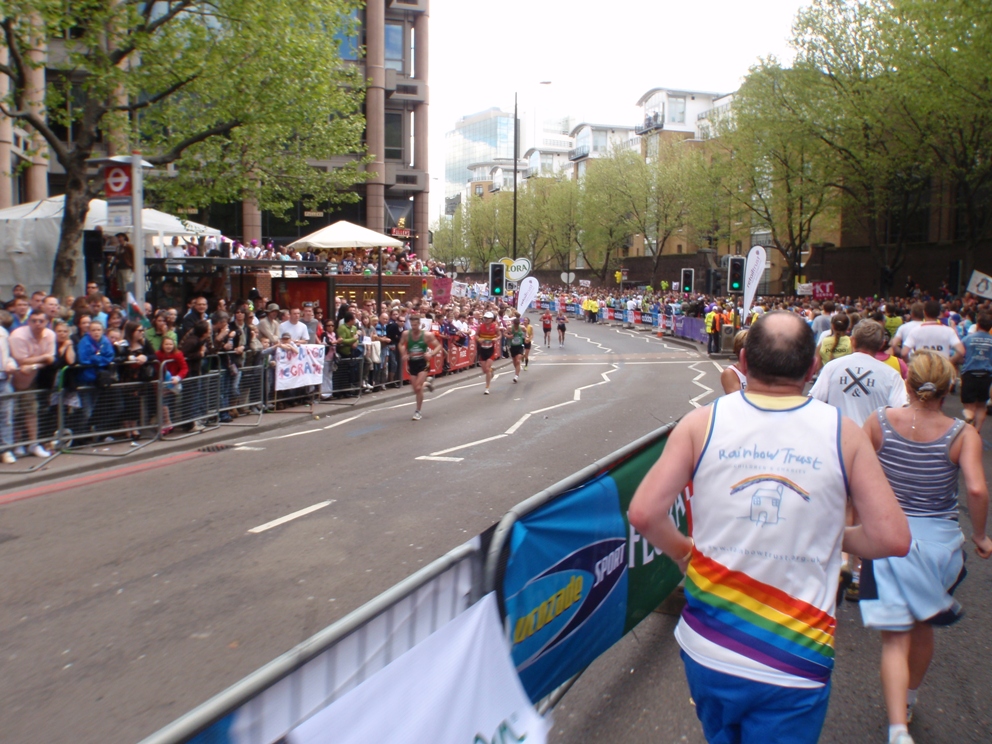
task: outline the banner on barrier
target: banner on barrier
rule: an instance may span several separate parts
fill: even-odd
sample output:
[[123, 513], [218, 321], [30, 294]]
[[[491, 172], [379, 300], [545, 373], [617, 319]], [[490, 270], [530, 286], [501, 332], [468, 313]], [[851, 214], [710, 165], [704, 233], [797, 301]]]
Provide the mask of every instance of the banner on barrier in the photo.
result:
[[546, 742], [548, 723], [534, 711], [513, 669], [500, 628], [497, 602], [491, 593], [420, 643], [291, 732], [286, 740], [291, 744], [355, 744], [401, 742], [408, 744], [433, 744], [437, 742]]
[[[639, 623], [672, 592], [682, 576], [670, 559], [654, 552], [653, 547], [628, 524], [626, 513], [636, 488], [660, 455], [667, 439], [667, 433], [595, 477], [521, 518], [514, 526], [509, 542], [509, 554], [501, 586], [506, 614], [506, 627], [516, 668], [531, 700], [537, 701], [585, 667]], [[681, 529], [687, 530], [685, 494], [676, 503], [670, 516]]]
[[276, 349], [276, 390], [286, 390], [311, 385], [318, 385], [322, 384], [325, 350], [325, 346], [318, 344], [301, 344], [296, 346], [296, 351], [289, 351], [282, 349]]

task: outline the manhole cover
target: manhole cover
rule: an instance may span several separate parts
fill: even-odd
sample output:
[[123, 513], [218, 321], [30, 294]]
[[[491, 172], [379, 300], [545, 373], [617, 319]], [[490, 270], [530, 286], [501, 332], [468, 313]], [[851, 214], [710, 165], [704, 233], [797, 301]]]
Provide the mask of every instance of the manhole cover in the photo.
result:
[[234, 448], [232, 444], [213, 444], [211, 445], [207, 445], [196, 450], [203, 453], [214, 453], [223, 451]]

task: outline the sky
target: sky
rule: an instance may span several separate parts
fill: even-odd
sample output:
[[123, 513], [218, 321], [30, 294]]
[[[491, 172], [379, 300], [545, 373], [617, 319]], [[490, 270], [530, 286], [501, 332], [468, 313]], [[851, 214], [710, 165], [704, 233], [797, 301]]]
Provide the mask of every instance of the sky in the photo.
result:
[[496, 106], [512, 113], [514, 92], [518, 92], [520, 111], [536, 106], [554, 116], [574, 115], [581, 122], [634, 125], [641, 120], [636, 101], [653, 87], [725, 93], [735, 90], [751, 66], [763, 57], [774, 56], [786, 62], [791, 59], [787, 43], [797, 10], [808, 3], [801, 0], [763, 0], [759, 3], [727, 0], [606, 2], [590, 0], [430, 0], [429, 108], [431, 219], [434, 223], [443, 208], [444, 185], [445, 135], [461, 117]]

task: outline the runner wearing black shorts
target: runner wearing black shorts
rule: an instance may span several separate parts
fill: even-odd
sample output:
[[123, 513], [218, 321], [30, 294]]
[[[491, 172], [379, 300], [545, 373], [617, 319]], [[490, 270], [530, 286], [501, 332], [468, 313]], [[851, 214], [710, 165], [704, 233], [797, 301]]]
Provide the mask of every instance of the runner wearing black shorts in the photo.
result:
[[563, 348], [565, 337], [566, 325], [568, 321], [566, 312], [564, 309], [562, 304], [560, 304], [560, 308], [557, 315], [557, 327], [559, 343], [559, 348]]
[[[409, 316], [411, 329], [402, 333], [398, 345], [402, 360], [409, 374], [416, 401], [416, 409], [412, 418], [416, 421], [422, 418], [421, 410], [423, 402], [423, 389], [428, 377], [429, 359], [441, 351], [442, 347], [437, 338], [431, 333], [421, 329], [421, 318], [417, 313]], [[429, 384], [428, 389], [432, 391], [433, 387]]]
[[963, 343], [965, 350], [965, 356], [961, 368], [961, 386], [960, 399], [964, 409], [965, 421], [973, 425], [980, 432], [987, 414], [987, 403], [992, 385], [992, 315], [982, 312], [976, 320], [977, 329], [965, 336]]
[[527, 370], [529, 363], [529, 357], [533, 339], [534, 329], [528, 318], [524, 317], [521, 322], [525, 332], [523, 363], [524, 370]]
[[544, 336], [544, 343], [546, 347], [550, 348], [552, 327], [553, 325], [553, 316], [548, 308], [541, 317]]
[[479, 363], [485, 374], [486, 384], [484, 394], [489, 396], [492, 377], [492, 366], [495, 349], [495, 343], [500, 335], [500, 331], [495, 321], [495, 315], [488, 310], [483, 317], [483, 321], [479, 326], [476, 333], [477, 352]]
[[505, 335], [509, 340], [509, 347], [510, 355], [512, 359], [515, 373], [512, 381], [517, 384], [521, 368], [521, 360], [523, 356], [526, 333], [518, 316], [513, 318], [510, 328], [505, 330]]

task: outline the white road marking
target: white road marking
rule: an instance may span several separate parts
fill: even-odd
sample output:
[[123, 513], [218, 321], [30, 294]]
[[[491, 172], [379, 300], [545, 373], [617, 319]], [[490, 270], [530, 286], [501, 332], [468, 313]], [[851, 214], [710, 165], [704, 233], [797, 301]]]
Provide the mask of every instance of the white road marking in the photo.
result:
[[241, 446], [236, 446], [234, 451], [263, 451], [266, 449], [263, 447]]
[[464, 458], [458, 457], [454, 457], [432, 456], [427, 455], [423, 456], [419, 456], [414, 459], [421, 460], [431, 461], [452, 462], [460, 462], [464, 460]]
[[580, 387], [575, 389], [573, 399], [575, 402], [581, 400], [581, 391], [593, 387], [611, 382], [609, 375], [618, 370], [618, 366], [614, 364], [612, 370], [601, 373], [603, 381]]
[[249, 533], [256, 534], [263, 532], [323, 508], [335, 502], [335, 500], [324, 501], [293, 513], [248, 530]]
[[572, 404], [575, 400], [568, 400], [561, 403], [550, 406], [536, 410], [531, 412], [531, 414], [537, 414], [557, 408], [568, 405]]
[[364, 412], [356, 415], [323, 427], [323, 430], [328, 430], [352, 421], [357, 419], [365, 415]]
[[689, 368], [700, 373], [691, 381], [696, 385], [706, 391], [688, 401], [688, 402], [696, 408], [703, 407], [698, 401], [714, 392], [713, 390], [700, 382], [698, 381], [706, 375], [705, 371], [700, 370], [694, 365]]
[[612, 349], [604, 346], [597, 342], [593, 341], [589, 338], [580, 336], [573, 332], [569, 332], [569, 335], [574, 335], [577, 339], [584, 340], [598, 347], [606, 353], [612, 353]]
[[515, 433], [519, 427], [532, 415], [529, 413], [523, 415], [520, 419], [505, 432], [506, 435], [511, 435]]
[[501, 434], [472, 442], [466, 443], [458, 446], [435, 452], [429, 454], [433, 457], [435, 457], [478, 445], [504, 438], [508, 435], [506, 434]]
[[713, 364], [716, 368], [718, 372], [722, 374], [724, 370], [724, 369], [718, 362], [714, 361], [712, 361]]

